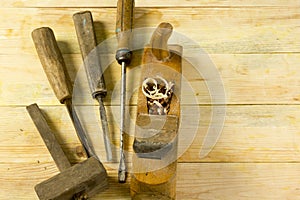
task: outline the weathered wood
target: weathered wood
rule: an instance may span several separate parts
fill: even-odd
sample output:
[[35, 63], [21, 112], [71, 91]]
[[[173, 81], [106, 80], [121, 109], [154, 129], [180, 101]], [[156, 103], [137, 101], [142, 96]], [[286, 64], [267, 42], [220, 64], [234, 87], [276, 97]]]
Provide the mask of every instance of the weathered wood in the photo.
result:
[[178, 148], [173, 144], [176, 143], [179, 125], [179, 120], [178, 116], [174, 115], [165, 115], [161, 116], [151, 115], [143, 113], [139, 113], [136, 119], [136, 123], [137, 129], [136, 127], [135, 137], [133, 145], [133, 149], [136, 154], [140, 157], [159, 159], [162, 159], [170, 150], [174, 150], [174, 148]]
[[106, 178], [106, 171], [101, 163], [94, 157], [90, 157], [85, 161], [81, 163], [71, 166], [71, 165], [51, 130], [46, 121], [37, 104], [31, 104], [33, 105], [27, 106], [27, 110], [36, 126], [48, 149], [61, 173], [47, 180], [40, 183], [35, 186], [35, 190], [40, 199], [41, 200], [57, 199], [58, 200], [73, 199], [73, 197], [76, 199], [80, 199], [84, 196], [85, 198], [90, 197], [107, 188], [108, 184]]
[[[143, 94], [141, 86], [138, 91], [138, 100], [135, 138], [133, 144], [133, 148], [136, 155], [133, 155], [132, 166], [131, 193], [132, 199], [175, 199], [176, 195], [176, 177], [177, 155], [178, 135], [180, 112], [181, 80], [182, 64], [181, 59], [182, 51], [182, 47], [178, 45], [168, 47], [167, 42], [172, 32], [172, 25], [165, 23], [161, 23], [153, 34], [149, 46], [144, 47], [144, 52], [142, 60], [141, 79], [140, 84], [142, 85], [145, 79], [150, 78], [163, 77], [166, 81], [174, 84], [173, 94], [169, 103], [169, 111], [163, 115], [155, 115], [150, 113], [147, 97]], [[162, 29], [167, 27], [168, 30]]]
[[118, 0], [117, 4], [116, 25], [115, 31], [117, 36], [118, 44], [117, 50], [123, 49], [127, 49], [131, 50], [132, 45], [131, 42], [131, 38], [132, 34], [131, 33], [134, 28], [134, 13], [135, 1], [133, 0]]
[[[171, 100], [170, 105], [170, 110], [164, 121], [165, 122], [169, 121], [177, 127], [178, 122], [180, 113], [180, 105], [181, 65], [181, 58], [180, 56], [181, 48], [177, 46], [173, 46], [173, 51], [170, 51], [170, 59], [163, 62], [157, 60], [152, 53], [152, 47], [146, 47], [144, 51], [143, 62], [141, 73], [141, 83], [147, 78], [154, 78], [158, 76], [162, 77], [168, 81], [174, 83], [174, 93]], [[138, 94], [138, 103], [136, 123], [138, 127], [136, 137], [134, 144], [134, 148], [135, 152], [139, 155], [144, 155], [155, 152], [159, 154], [166, 151], [158, 152], [157, 151], [160, 146], [168, 149], [169, 143], [173, 142], [176, 137], [177, 131], [169, 126], [167, 126], [170, 129], [166, 130], [162, 129], [156, 136], [152, 137], [153, 133], [151, 133], [146, 137], [142, 136], [140, 131], [147, 132], [146, 129], [151, 129], [160, 130], [161, 127], [155, 127], [158, 123], [151, 123], [151, 118], [155, 118], [155, 116], [151, 117], [147, 117], [148, 113], [147, 99], [142, 92], [140, 87]], [[153, 145], [156, 144], [159, 145], [155, 148], [145, 140], [152, 141]], [[168, 139], [164, 138], [166, 135], [165, 132], [170, 133]], [[150, 155], [156, 157], [163, 157], [165, 154], [161, 155]], [[164, 117], [157, 117], [162, 119]], [[161, 140], [163, 138], [165, 139]]]
[[157, 60], [162, 61], [163, 61], [169, 58], [170, 55], [168, 47], [168, 40], [172, 33], [173, 28], [171, 24], [169, 23], [164, 23], [161, 23], [154, 32], [151, 38], [150, 45], [152, 49], [152, 53], [156, 58]]
[[65, 63], [57, 43], [53, 32], [50, 28], [46, 27], [35, 29], [32, 33], [32, 38], [34, 42], [36, 49], [38, 55], [49, 82], [56, 96], [61, 103], [68, 99], [72, 97], [72, 87], [70, 84], [70, 79], [66, 71]]
[[72, 166], [62, 149], [55, 136], [50, 128], [37, 104], [33, 104], [31, 105], [26, 107], [28, 112], [29, 113], [45, 144], [52, 157], [55, 162], [56, 165], [60, 171], [63, 171]]
[[61, 173], [43, 182], [36, 185], [35, 189], [40, 199], [41, 200], [47, 200], [52, 199], [61, 200], [72, 199], [74, 194], [86, 193], [87, 196], [90, 197], [107, 188], [107, 174], [102, 164], [94, 157], [91, 157], [86, 160], [71, 167], [65, 170]]
[[99, 53], [97, 49], [97, 40], [96, 40], [94, 24], [91, 12], [89, 11], [82, 11], [84, 12], [75, 13], [73, 16], [74, 25], [76, 30], [77, 37], [79, 46], [81, 50], [81, 54], [84, 62], [84, 65], [88, 80], [90, 90], [94, 98], [99, 95], [102, 97], [105, 97], [107, 93], [101, 65], [100, 66], [100, 62]]

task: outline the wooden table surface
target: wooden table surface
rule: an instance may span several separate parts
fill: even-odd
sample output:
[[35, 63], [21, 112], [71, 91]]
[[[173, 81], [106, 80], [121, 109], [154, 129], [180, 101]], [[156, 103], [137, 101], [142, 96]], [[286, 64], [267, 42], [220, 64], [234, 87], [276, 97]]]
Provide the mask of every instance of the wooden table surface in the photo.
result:
[[[223, 83], [226, 95], [226, 117], [221, 137], [212, 152], [205, 158], [199, 158], [202, 141], [211, 121], [211, 110], [214, 105], [207, 90], [205, 77], [199, 78], [187, 69], [183, 72], [194, 91], [197, 103], [188, 102], [182, 106], [185, 110], [198, 109], [200, 113], [200, 123], [189, 123], [187, 128], [180, 133], [189, 135], [189, 128], [195, 130], [197, 134], [189, 147], [178, 160], [177, 199], [222, 199], [227, 200], [240, 199], [291, 200], [300, 199], [300, 30], [300, 0], [251, 0], [247, 1], [235, 0], [151, 0], [136, 0], [136, 27], [154, 27], [164, 20], [173, 24], [174, 30], [194, 40], [207, 54], [218, 70]], [[6, 0], [1, 2], [0, 41], [0, 179], [0, 199], [38, 199], [33, 189], [34, 185], [58, 173], [57, 169], [24, 107], [35, 102], [41, 107], [69, 158], [75, 163], [83, 160], [78, 150], [79, 143], [65, 107], [58, 102], [51, 89], [35, 51], [30, 32], [37, 27], [50, 26], [54, 31], [65, 59], [70, 77], [75, 81], [77, 72], [81, 70], [82, 61], [71, 16], [77, 11], [91, 10], [96, 24], [98, 42], [114, 36], [116, 1], [106, 0], [91, 0], [81, 1], [53, 0], [44, 1], [32, 0]], [[113, 142], [118, 146], [118, 124], [114, 119], [114, 113], [118, 113], [119, 99], [113, 95], [120, 79], [120, 69], [117, 64], [112, 64], [105, 74], [109, 92], [105, 101], [109, 116]], [[107, 162], [103, 159], [104, 164], [109, 174], [110, 188], [92, 199], [130, 199], [129, 184], [117, 184], [117, 164]], [[83, 120], [85, 126], [94, 142], [97, 153], [105, 159], [105, 153], [102, 143], [96, 102], [91, 99], [83, 103], [83, 108], [95, 111], [92, 115], [87, 115]], [[130, 107], [132, 121], [136, 110], [136, 96], [132, 95]], [[130, 67], [134, 80], [139, 80], [139, 72]]]

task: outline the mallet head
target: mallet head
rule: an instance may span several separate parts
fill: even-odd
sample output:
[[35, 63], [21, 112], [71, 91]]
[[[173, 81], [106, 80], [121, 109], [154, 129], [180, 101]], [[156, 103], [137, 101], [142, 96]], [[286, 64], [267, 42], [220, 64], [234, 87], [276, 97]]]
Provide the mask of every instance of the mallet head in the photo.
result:
[[80, 163], [76, 164], [71, 167], [52, 177], [40, 183], [35, 186], [35, 190], [40, 199], [41, 200], [65, 200], [72, 199], [75, 194], [80, 194], [90, 197], [95, 194], [100, 192], [107, 188], [108, 184], [107, 178], [107, 174], [102, 164], [94, 157], [91, 157], [86, 160]]

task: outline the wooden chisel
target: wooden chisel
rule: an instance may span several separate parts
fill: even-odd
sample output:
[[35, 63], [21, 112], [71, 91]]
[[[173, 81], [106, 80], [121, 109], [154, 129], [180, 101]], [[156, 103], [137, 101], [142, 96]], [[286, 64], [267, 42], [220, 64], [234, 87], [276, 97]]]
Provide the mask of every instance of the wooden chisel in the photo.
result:
[[72, 88], [71, 84], [70, 79], [66, 71], [66, 66], [63, 58], [57, 43], [53, 32], [50, 28], [46, 27], [35, 29], [32, 33], [32, 38], [34, 42], [36, 49], [38, 55], [44, 70], [46, 74], [50, 84], [56, 96], [61, 103], [66, 105], [66, 106], [75, 128], [78, 136], [89, 158], [90, 156], [96, 156], [88, 141], [87, 137], [78, 117], [72, 104]]
[[101, 68], [99, 55], [97, 49], [97, 44], [94, 27], [92, 15], [90, 11], [85, 11], [83, 12], [78, 12], [73, 15], [73, 19], [75, 27], [79, 45], [81, 50], [82, 58], [84, 62], [84, 65], [88, 80], [90, 89], [93, 97], [99, 102], [99, 107], [100, 117], [102, 125], [103, 135], [106, 153], [108, 161], [112, 161], [112, 151], [111, 144], [109, 138], [109, 131], [107, 118], [105, 109], [102, 98], [106, 96], [107, 92], [103, 75], [102, 68]]

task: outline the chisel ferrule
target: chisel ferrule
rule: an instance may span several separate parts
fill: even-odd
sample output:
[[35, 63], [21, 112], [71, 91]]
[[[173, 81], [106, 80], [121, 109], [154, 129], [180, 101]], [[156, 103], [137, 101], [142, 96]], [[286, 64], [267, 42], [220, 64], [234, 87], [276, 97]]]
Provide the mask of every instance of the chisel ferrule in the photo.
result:
[[128, 65], [130, 63], [132, 55], [132, 51], [131, 53], [130, 49], [120, 49], [116, 51], [116, 59], [120, 65], [123, 63], [127, 64]]

